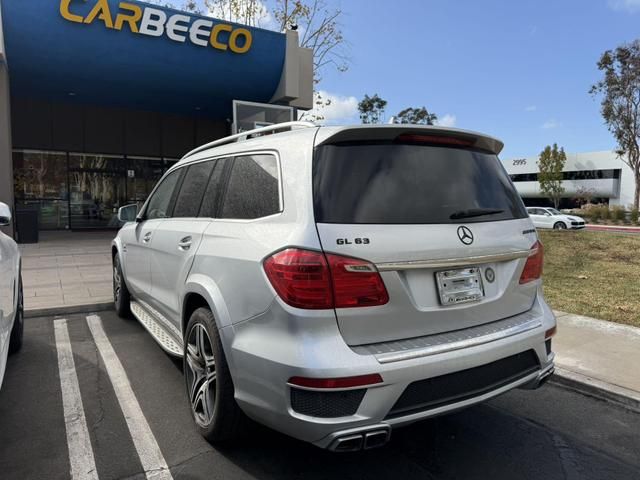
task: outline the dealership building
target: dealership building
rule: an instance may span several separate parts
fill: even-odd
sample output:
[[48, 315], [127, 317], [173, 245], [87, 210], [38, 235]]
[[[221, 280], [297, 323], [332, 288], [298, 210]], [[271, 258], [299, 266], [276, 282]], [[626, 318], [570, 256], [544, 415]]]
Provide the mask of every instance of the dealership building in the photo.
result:
[[0, 0], [0, 200], [14, 207], [20, 223], [20, 212], [37, 210], [40, 230], [114, 228], [118, 225], [115, 213], [119, 206], [143, 201], [162, 174], [185, 153], [194, 147], [236, 132], [294, 119], [297, 109], [311, 109], [313, 101], [313, 59], [311, 50], [300, 48], [297, 31], [278, 33], [135, 1], [105, 0]]
[[[612, 206], [617, 205], [627, 207], [633, 203], [635, 185], [633, 173], [629, 166], [613, 151], [594, 152], [573, 154], [567, 152], [567, 159], [563, 172], [563, 179], [562, 184], [564, 188], [561, 204], [562, 209], [575, 206], [575, 199], [587, 193], [593, 203], [607, 203]], [[540, 190], [538, 179], [538, 157], [532, 157], [503, 160], [504, 165], [519, 193], [527, 206], [553, 206]]]

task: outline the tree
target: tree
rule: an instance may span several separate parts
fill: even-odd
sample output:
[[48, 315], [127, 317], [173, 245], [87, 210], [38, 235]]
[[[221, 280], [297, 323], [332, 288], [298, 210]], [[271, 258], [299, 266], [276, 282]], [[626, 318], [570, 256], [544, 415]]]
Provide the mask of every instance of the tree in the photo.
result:
[[[342, 9], [331, 9], [325, 0], [276, 0], [275, 6], [272, 10], [273, 16], [279, 24], [279, 30], [284, 31], [289, 28], [297, 28], [300, 33], [300, 46], [313, 50], [314, 66], [314, 83], [319, 84], [322, 72], [328, 67], [332, 67], [341, 72], [347, 71], [349, 61], [346, 51], [346, 44], [340, 21], [343, 15]], [[239, 1], [237, 0], [220, 0], [224, 1]]]
[[365, 94], [363, 99], [358, 104], [358, 110], [363, 124], [377, 124], [383, 122], [384, 111], [388, 101], [382, 99], [377, 93], [370, 97], [368, 94]]
[[541, 152], [537, 163], [539, 168], [538, 180], [540, 185], [540, 190], [554, 203], [554, 207], [558, 208], [559, 202], [564, 190], [562, 183], [562, 174], [566, 161], [566, 155], [563, 148], [558, 149], [558, 145], [554, 143], [553, 147], [548, 146]]
[[617, 143], [616, 153], [630, 168], [633, 172], [635, 181], [635, 191], [633, 208], [638, 210], [640, 199], [640, 50], [640, 40], [636, 40], [629, 44], [624, 44], [613, 50], [608, 50], [603, 53], [597, 65], [599, 70], [604, 73], [604, 78], [591, 87], [590, 94], [594, 96], [602, 95], [601, 106], [601, 113], [609, 130], [613, 135]]
[[242, 24], [262, 27], [282, 32], [288, 29], [295, 29], [300, 32], [300, 46], [313, 50], [314, 66], [314, 84], [320, 83], [322, 71], [329, 67], [333, 67], [342, 72], [348, 69], [349, 60], [345, 50], [347, 46], [340, 21], [343, 15], [342, 9], [330, 7], [326, 0], [271, 0], [269, 9], [265, 0], [183, 0], [179, 3], [165, 0], [148, 0], [149, 2], [199, 14], [204, 14]]
[[403, 124], [433, 125], [434, 125], [437, 120], [437, 114], [429, 113], [425, 106], [419, 108], [407, 108], [399, 112], [394, 118], [394, 123]]

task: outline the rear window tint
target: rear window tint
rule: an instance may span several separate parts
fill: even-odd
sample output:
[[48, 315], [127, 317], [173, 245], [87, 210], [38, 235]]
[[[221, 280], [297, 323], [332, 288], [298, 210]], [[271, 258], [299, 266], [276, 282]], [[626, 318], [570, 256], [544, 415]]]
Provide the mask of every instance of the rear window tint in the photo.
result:
[[[313, 171], [315, 217], [318, 223], [371, 224], [433, 224], [468, 223], [507, 220], [528, 217], [524, 206], [496, 155], [473, 150], [421, 145], [384, 144], [354, 144], [321, 146], [316, 150]], [[471, 217], [471, 211], [485, 213]]]

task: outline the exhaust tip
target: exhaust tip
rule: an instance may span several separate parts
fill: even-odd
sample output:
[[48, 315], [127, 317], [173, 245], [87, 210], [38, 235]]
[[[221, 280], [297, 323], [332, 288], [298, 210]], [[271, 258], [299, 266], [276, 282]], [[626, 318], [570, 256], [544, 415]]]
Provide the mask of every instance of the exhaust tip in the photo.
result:
[[363, 446], [364, 439], [362, 434], [356, 434], [343, 437], [337, 438], [332, 445], [330, 449], [335, 452], [353, 452], [361, 450]]
[[356, 433], [349, 434], [336, 438], [329, 447], [329, 450], [336, 452], [353, 452], [381, 447], [387, 443], [390, 439], [391, 433], [391, 429], [387, 427]]
[[385, 445], [389, 441], [390, 437], [390, 429], [385, 429], [387, 430], [382, 430], [370, 432], [365, 434], [364, 439], [364, 449], [371, 449], [381, 447]]

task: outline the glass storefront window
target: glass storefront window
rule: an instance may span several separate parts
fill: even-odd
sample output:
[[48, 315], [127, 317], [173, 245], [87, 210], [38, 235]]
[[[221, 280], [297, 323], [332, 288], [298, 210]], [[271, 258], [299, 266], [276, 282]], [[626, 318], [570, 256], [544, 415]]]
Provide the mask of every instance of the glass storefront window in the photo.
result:
[[143, 157], [127, 157], [127, 203], [131, 204], [135, 203], [141, 206], [147, 198], [155, 186], [158, 181], [163, 175], [176, 161], [174, 160], [163, 159]]
[[62, 153], [31, 151], [13, 151], [14, 180], [14, 191], [17, 199], [58, 199], [63, 200], [67, 198], [67, 153]]
[[40, 230], [57, 229], [118, 228], [117, 211], [119, 207], [133, 203], [143, 204], [159, 179], [177, 161], [172, 159], [115, 156], [109, 155], [21, 150], [13, 152], [15, 198], [17, 208], [39, 209]]
[[69, 154], [70, 219], [71, 229], [88, 228], [100, 228], [111, 227], [116, 229], [119, 225], [117, 219], [117, 211], [119, 207], [124, 205], [126, 200], [125, 163], [123, 157], [100, 155], [78, 154]]

